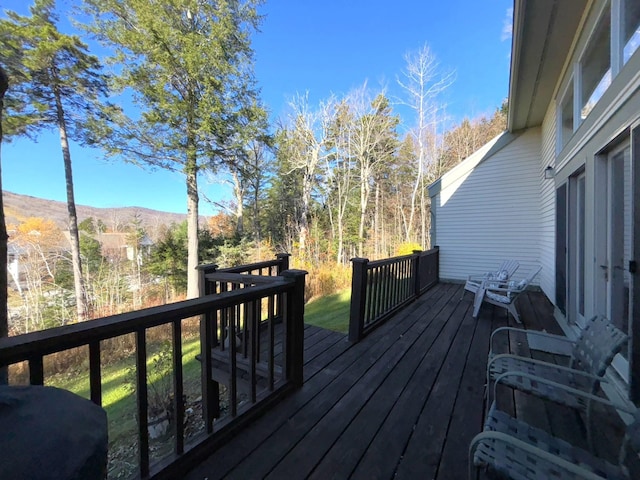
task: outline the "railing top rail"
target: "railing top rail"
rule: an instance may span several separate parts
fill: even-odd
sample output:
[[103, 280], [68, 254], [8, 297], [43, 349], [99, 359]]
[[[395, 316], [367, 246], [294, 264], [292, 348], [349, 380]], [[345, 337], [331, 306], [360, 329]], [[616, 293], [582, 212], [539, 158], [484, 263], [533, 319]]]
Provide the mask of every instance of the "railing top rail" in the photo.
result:
[[197, 269], [206, 271], [209, 270], [214, 270], [217, 272], [240, 273], [256, 270], [263, 268], [274, 267], [280, 265], [282, 262], [282, 258], [280, 257], [273, 260], [269, 260], [243, 265], [232, 267], [223, 268], [219, 269], [217, 265], [213, 264], [206, 264], [198, 265]]
[[409, 254], [407, 255], [378, 260], [368, 262], [367, 268], [369, 269], [387, 265], [400, 262], [412, 258], [415, 254]]
[[209, 310], [225, 308], [257, 298], [288, 291], [294, 287], [294, 280], [278, 276], [277, 281], [247, 289], [240, 289], [218, 294], [206, 296], [174, 303], [87, 321], [11, 337], [0, 338], [0, 365], [6, 365], [26, 360], [34, 356], [46, 355], [60, 351], [119, 336], [171, 322], [177, 318], [187, 318], [202, 314]]
[[439, 251], [439, 246], [435, 246], [429, 250], [419, 252], [419, 255], [424, 256], [433, 254]]
[[246, 271], [255, 270], [262, 268], [266, 268], [272, 266], [277, 266], [282, 262], [278, 259], [273, 260], [269, 260], [240, 266], [234, 267], [230, 267], [217, 270], [223, 272], [237, 273], [246, 272]]
[[216, 281], [243, 284], [267, 284], [279, 282], [281, 277], [275, 276], [254, 275], [245, 273], [235, 273], [225, 270], [207, 274], [205, 275], [205, 279]]

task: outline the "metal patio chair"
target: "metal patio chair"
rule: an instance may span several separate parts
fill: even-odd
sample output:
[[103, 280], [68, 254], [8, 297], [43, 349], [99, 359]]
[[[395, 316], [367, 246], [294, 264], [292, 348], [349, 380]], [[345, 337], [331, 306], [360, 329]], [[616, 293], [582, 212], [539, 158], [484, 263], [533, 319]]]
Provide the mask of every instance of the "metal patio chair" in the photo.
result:
[[[489, 357], [487, 367], [487, 394], [490, 381], [507, 372], [526, 373], [527, 375], [505, 377], [502, 383], [516, 389], [556, 403], [586, 412], [589, 426], [591, 411], [589, 402], [585, 404], [582, 397], [568, 394], [564, 390], [555, 388], [544, 382], [538, 382], [540, 378], [591, 394], [595, 394], [601, 383], [605, 382], [604, 376], [615, 355], [620, 352], [629, 337], [604, 317], [597, 315], [590, 319], [576, 340], [572, 340], [564, 336], [510, 327], [500, 327], [491, 334]], [[571, 347], [566, 366], [507, 353], [497, 354], [494, 350], [494, 341], [497, 336], [508, 332], [526, 334], [529, 342], [533, 339], [559, 343]], [[588, 437], [591, 442], [591, 432], [588, 428]]]
[[630, 405], [617, 404], [598, 396], [523, 373], [508, 372], [497, 378], [496, 385], [508, 377], [529, 377], [529, 380], [548, 384], [549, 388], [564, 390], [566, 395], [572, 395], [581, 398], [581, 403], [597, 403], [614, 408], [632, 416], [632, 421], [627, 427], [619, 452], [618, 463], [614, 464], [545, 431], [535, 427], [498, 409], [495, 400], [486, 418], [484, 430], [471, 441], [469, 449], [469, 479], [473, 478], [474, 468], [481, 467], [488, 468], [506, 477], [519, 480], [556, 479], [576, 480], [581, 479], [593, 480], [612, 479], [629, 480], [633, 478], [626, 465], [629, 450], [640, 454], [640, 410]]

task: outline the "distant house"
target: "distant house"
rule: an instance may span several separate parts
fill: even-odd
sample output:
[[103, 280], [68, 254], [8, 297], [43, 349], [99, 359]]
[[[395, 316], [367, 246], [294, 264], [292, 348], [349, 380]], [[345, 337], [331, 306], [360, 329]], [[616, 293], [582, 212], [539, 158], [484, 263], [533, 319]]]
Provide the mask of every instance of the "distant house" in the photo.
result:
[[632, 336], [632, 344], [614, 363], [619, 390], [624, 393], [629, 389], [632, 399], [640, 401], [640, 283], [636, 273], [640, 250], [640, 4], [637, 0], [587, 1], [539, 1], [515, 0], [509, 100], [508, 129], [429, 187], [432, 206], [432, 243], [440, 246], [440, 277], [461, 282], [467, 275], [495, 269], [503, 259], [514, 258], [521, 262], [520, 273], [525, 274], [535, 263], [544, 266], [538, 284], [555, 307], [556, 318], [570, 335], [579, 331], [588, 317], [602, 313]]
[[23, 267], [20, 261], [21, 256], [25, 253], [24, 248], [19, 246], [14, 243], [8, 243], [7, 248], [7, 260], [8, 282], [8, 286], [13, 286], [21, 295], [23, 288], [25, 288]]
[[[136, 260], [136, 251], [137, 253], [137, 261], [141, 263], [150, 253], [151, 247], [155, 244], [145, 233], [140, 239], [137, 248], [132, 243], [132, 234], [125, 232], [116, 232], [114, 233], [97, 233], [90, 236], [100, 243], [102, 255], [106, 258], [113, 261], [127, 260], [132, 261]], [[63, 234], [67, 242], [68, 247], [70, 240], [69, 231], [64, 231]]]
[[131, 234], [119, 232], [117, 233], [99, 233], [94, 235], [94, 238], [100, 243], [101, 247], [102, 255], [106, 258], [113, 260], [125, 260], [142, 262], [142, 259], [149, 255], [151, 247], [155, 244], [145, 233], [139, 241], [138, 246], [132, 245]]

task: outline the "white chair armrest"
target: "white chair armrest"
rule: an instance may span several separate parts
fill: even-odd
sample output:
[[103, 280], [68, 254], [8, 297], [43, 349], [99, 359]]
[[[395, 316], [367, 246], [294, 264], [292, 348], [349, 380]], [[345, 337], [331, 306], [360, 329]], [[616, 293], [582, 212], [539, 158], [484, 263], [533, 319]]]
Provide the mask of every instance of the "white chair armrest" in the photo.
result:
[[512, 372], [505, 372], [497, 377], [494, 384], [494, 399], [496, 393], [498, 384], [505, 378], [512, 376], [528, 378], [537, 382], [546, 384], [555, 388], [561, 389], [574, 395], [582, 397], [589, 401], [594, 401], [632, 415], [636, 413], [636, 408], [631, 406], [611, 401], [605, 398], [556, 382], [524, 372]]
[[[589, 373], [584, 371], [571, 368], [566, 366], [555, 364], [551, 364], [548, 362], [527, 357], [520, 356], [512, 354], [499, 354], [489, 359], [487, 366], [487, 371], [488, 375], [492, 363], [502, 358], [509, 357], [523, 360], [529, 363], [555, 368], [575, 375], [590, 379], [599, 381], [601, 383], [607, 383], [606, 378]], [[514, 372], [507, 372], [505, 373], [520, 374], [521, 372], [512, 371]]]
[[491, 356], [493, 352], [493, 341], [495, 335], [501, 332], [514, 332], [523, 333], [527, 335], [534, 335], [532, 336], [547, 338], [570, 343], [574, 343], [574, 341], [565, 336], [561, 335], [551, 334], [551, 333], [534, 330], [529, 330], [521, 328], [513, 327], [499, 327], [492, 332], [490, 339], [490, 348], [489, 355]]

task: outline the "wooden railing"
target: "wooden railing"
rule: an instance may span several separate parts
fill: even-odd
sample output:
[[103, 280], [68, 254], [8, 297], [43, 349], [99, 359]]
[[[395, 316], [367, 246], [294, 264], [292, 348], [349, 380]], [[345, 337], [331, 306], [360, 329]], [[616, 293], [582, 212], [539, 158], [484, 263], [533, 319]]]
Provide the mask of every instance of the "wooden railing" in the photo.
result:
[[220, 269], [217, 264], [207, 264], [199, 265], [198, 269], [201, 273], [201, 275], [205, 276], [212, 273], [219, 272], [235, 273], [265, 276], [274, 276], [279, 275], [284, 271], [289, 269], [289, 260], [290, 254], [286, 253], [281, 253], [276, 255], [276, 259], [238, 266]]
[[[269, 278], [280, 275], [289, 268], [289, 253], [281, 253], [276, 255], [277, 259], [221, 269], [216, 264], [207, 264], [198, 266], [200, 277], [199, 285], [200, 291], [200, 296], [223, 293], [244, 288], [269, 281]], [[266, 308], [268, 314], [266, 318], [272, 318], [277, 322], [281, 321], [281, 314], [283, 307], [281, 295], [273, 295], [264, 302], [263, 312]], [[236, 314], [236, 321], [237, 335], [246, 336], [247, 323], [240, 322], [240, 317]], [[246, 344], [244, 354], [247, 355]], [[260, 323], [264, 323], [264, 317]]]
[[[302, 361], [304, 326], [304, 283], [306, 272], [289, 270], [280, 272], [281, 276], [265, 277], [250, 288], [244, 288], [171, 304], [8, 338], [0, 338], [0, 367], [28, 361], [30, 384], [44, 385], [44, 356], [88, 345], [90, 397], [97, 405], [102, 405], [101, 342], [130, 334], [135, 334], [135, 364], [139, 477], [144, 478], [175, 478], [209, 454], [211, 450], [240, 426], [261, 413], [291, 389], [302, 386]], [[162, 325], [171, 326], [173, 393], [173, 454], [162, 460], [162, 464], [150, 465], [148, 410], [149, 400], [147, 330]], [[200, 317], [202, 402], [205, 432], [194, 438], [185, 439], [183, 394], [184, 390], [182, 342], [182, 322], [193, 317]], [[226, 400], [229, 413], [220, 420], [220, 396], [214, 370], [222, 361], [211, 353], [220, 345], [225, 345], [225, 334], [227, 338], [225, 370]], [[264, 301], [271, 302], [276, 295], [282, 298], [282, 325], [277, 342], [274, 335], [274, 314], [270, 311], [263, 315], [260, 308]], [[235, 328], [238, 324], [246, 326], [246, 334], [239, 342], [248, 353], [243, 359], [238, 355]], [[267, 324], [268, 336], [260, 341], [258, 319]], [[242, 381], [249, 391], [239, 400], [238, 386]]]
[[405, 305], [414, 300], [438, 282], [439, 274], [439, 250], [437, 246], [428, 251], [417, 251], [409, 255], [371, 262], [365, 258], [355, 258], [351, 260], [353, 265], [349, 333], [349, 339], [352, 343], [358, 341]]

